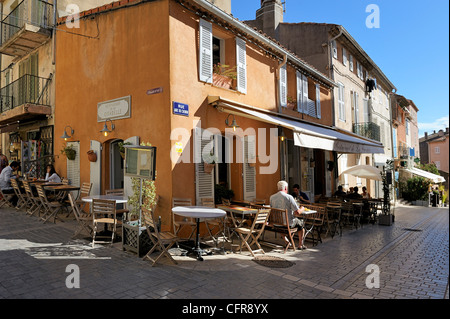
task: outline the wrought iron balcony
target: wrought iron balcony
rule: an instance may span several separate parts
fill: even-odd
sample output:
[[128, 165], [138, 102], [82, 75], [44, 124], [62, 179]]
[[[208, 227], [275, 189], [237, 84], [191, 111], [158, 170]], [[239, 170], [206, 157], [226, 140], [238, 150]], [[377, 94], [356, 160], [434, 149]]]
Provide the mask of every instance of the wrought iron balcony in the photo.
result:
[[43, 78], [32, 75], [24, 75], [17, 80], [0, 89], [0, 125], [15, 120], [20, 120], [36, 116], [51, 115], [50, 96], [50, 89], [49, 85], [53, 76], [49, 78]]
[[381, 142], [380, 130], [380, 126], [372, 122], [366, 122], [364, 123], [354, 123], [353, 126], [353, 133], [355, 133], [361, 136], [377, 141]]
[[7, 55], [20, 57], [29, 53], [41, 45], [51, 37], [51, 26], [53, 18], [53, 5], [45, 1], [39, 0], [22, 0], [16, 8], [11, 11], [1, 23], [1, 31], [0, 52]]

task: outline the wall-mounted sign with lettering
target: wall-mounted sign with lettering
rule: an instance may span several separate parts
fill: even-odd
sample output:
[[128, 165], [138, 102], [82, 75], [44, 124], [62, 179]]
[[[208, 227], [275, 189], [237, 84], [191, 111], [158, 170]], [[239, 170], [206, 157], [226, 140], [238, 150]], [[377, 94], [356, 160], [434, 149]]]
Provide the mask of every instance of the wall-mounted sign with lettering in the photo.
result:
[[128, 97], [124, 97], [104, 102], [98, 103], [97, 117], [98, 122], [102, 122], [108, 119], [113, 120], [122, 119], [131, 117], [131, 96], [126, 96]]
[[177, 102], [173, 102], [173, 114], [177, 115], [188, 116], [189, 116], [189, 106], [186, 104], [179, 103]]

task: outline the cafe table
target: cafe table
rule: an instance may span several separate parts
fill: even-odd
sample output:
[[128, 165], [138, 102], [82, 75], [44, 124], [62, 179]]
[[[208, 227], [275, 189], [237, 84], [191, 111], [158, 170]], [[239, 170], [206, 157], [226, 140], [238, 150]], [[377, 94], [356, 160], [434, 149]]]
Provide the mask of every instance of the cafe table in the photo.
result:
[[202, 255], [208, 254], [200, 247], [200, 237], [199, 233], [200, 229], [199, 225], [201, 220], [208, 219], [212, 219], [221, 218], [225, 217], [226, 213], [223, 209], [201, 206], [178, 206], [171, 209], [173, 213], [179, 216], [191, 218], [196, 218], [196, 240], [195, 245], [192, 249], [192, 251], [197, 257], [197, 261], [203, 261]]
[[[313, 215], [319, 213], [315, 210], [313, 210], [305, 208], [305, 209], [299, 217], [304, 219], [304, 227], [305, 231], [304, 231], [302, 243], [304, 244], [304, 241], [307, 236], [313, 229], [315, 225], [315, 223], [316, 217]], [[310, 217], [313, 221], [308, 229], [307, 225], [306, 220], [309, 219]]]
[[[221, 209], [229, 213], [227, 216], [229, 215], [232, 222], [232, 227], [233, 229], [240, 227], [245, 223], [248, 218], [248, 216], [253, 215], [258, 213], [258, 209], [256, 208], [245, 207], [236, 205], [218, 205], [217, 208]], [[228, 228], [228, 234], [229, 240], [233, 240], [232, 239], [233, 234], [237, 234], [234, 231], [230, 232], [229, 226]], [[236, 219], [236, 215], [241, 215], [239, 220], [237, 217]]]

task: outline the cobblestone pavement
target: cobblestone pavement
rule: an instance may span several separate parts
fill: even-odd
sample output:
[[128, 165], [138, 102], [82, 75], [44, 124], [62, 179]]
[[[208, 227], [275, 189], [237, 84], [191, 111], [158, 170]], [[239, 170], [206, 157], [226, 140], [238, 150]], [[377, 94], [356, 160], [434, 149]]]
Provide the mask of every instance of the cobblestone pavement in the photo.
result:
[[[266, 255], [281, 257], [294, 263], [290, 268], [269, 268], [255, 263], [247, 252], [207, 256], [203, 262], [184, 256], [176, 256], [178, 266], [165, 261], [154, 267], [131, 252], [122, 251], [120, 242], [111, 247], [98, 245], [93, 249], [88, 241], [80, 237], [72, 239], [75, 221], [42, 224], [36, 217], [26, 216], [24, 212], [13, 209], [0, 208], [0, 299], [69, 299], [149, 299], [313, 299], [448, 299], [449, 257], [449, 208], [431, 208], [408, 206], [396, 206], [395, 221], [392, 226], [367, 224], [357, 230], [345, 229], [342, 236], [326, 237], [322, 243], [313, 247], [310, 242], [307, 250], [282, 254], [279, 250], [267, 248]], [[79, 274], [79, 287], [68, 288], [67, 284], [75, 284], [75, 274]], [[379, 288], [377, 288], [376, 271], [379, 270]]]

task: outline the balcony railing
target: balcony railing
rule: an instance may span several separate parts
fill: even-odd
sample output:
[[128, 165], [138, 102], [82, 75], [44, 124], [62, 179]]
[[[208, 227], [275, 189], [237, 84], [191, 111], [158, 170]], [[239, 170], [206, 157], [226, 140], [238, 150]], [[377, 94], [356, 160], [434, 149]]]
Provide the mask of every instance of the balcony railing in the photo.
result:
[[19, 5], [7, 15], [5, 19], [2, 20], [1, 25], [1, 41], [0, 46], [3, 46], [7, 42], [27, 24], [41, 29], [47, 29], [51, 27], [53, 16], [53, 5], [45, 1], [39, 0], [22, 0]]
[[37, 105], [50, 106], [49, 81], [50, 83], [51, 78], [44, 78], [28, 74], [19, 78], [19, 79], [0, 89], [0, 113], [7, 111], [24, 104], [33, 104]]
[[380, 126], [372, 122], [366, 122], [364, 123], [354, 123], [353, 126], [353, 133], [355, 133], [361, 136], [377, 141], [381, 141], [380, 130]]

